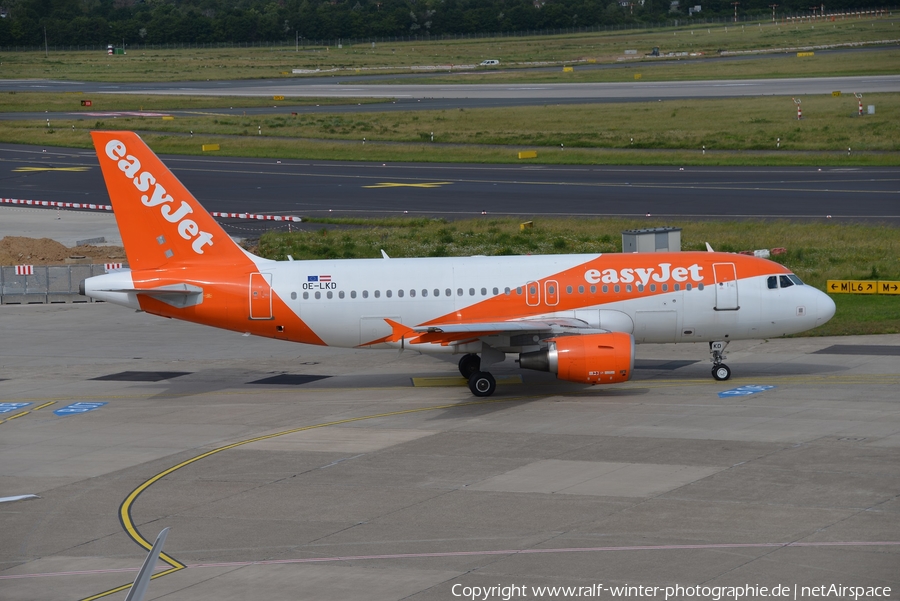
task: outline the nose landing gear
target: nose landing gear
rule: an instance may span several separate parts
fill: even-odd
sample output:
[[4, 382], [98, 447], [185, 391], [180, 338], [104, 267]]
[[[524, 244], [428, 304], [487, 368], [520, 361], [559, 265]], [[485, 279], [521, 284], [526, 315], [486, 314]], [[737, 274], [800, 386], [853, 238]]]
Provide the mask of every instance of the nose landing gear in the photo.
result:
[[713, 378], [718, 381], [723, 381], [728, 380], [731, 376], [731, 369], [722, 362], [726, 357], [724, 350], [728, 346], [728, 341], [714, 341], [710, 343], [710, 352], [712, 356], [711, 361], [713, 362], [712, 373]]

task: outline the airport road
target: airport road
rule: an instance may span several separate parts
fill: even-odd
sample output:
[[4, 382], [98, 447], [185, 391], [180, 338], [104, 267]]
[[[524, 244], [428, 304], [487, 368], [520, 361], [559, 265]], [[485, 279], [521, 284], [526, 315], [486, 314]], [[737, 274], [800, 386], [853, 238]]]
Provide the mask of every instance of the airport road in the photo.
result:
[[[619, 102], [640, 102], [679, 99], [761, 96], [801, 96], [811, 94], [829, 94], [835, 90], [869, 93], [900, 91], [900, 76], [880, 76], [746, 80], [594, 83], [572, 84], [462, 84], [452, 85], [420, 83], [433, 75], [419, 74], [389, 76], [408, 83], [378, 84], [388, 76], [340, 76], [322, 78], [131, 84], [127, 83], [99, 83], [46, 80], [0, 80], [0, 91], [79, 92], [91, 94], [111, 93], [210, 96], [285, 96], [289, 99], [271, 107], [176, 110], [154, 112], [170, 115], [190, 116], [202, 113], [220, 115], [262, 115], [300, 113], [346, 113], [489, 108], [502, 108], [548, 104], [577, 104]], [[0, 113], [0, 120], [61, 119], [111, 117], [116, 113], [82, 108], [71, 112], [22, 112]], [[322, 106], [291, 106], [290, 97], [345, 98], [352, 102], [344, 105]], [[353, 98], [381, 98], [386, 102], [370, 104], [352, 104]], [[727, 57], [719, 60], [740, 60], [747, 57]], [[623, 65], [601, 65], [596, 67], [619, 68]]]
[[[575, 166], [357, 163], [320, 161], [270, 160], [217, 157], [163, 156], [163, 160], [207, 209], [214, 211], [302, 215], [365, 216], [408, 214], [461, 218], [482, 214], [530, 216], [637, 216], [650, 215], [707, 219], [740, 218], [847, 219], [892, 222], [900, 221], [900, 170], [893, 168], [744, 168]], [[68, 202], [109, 203], [94, 151], [9, 145], [0, 145], [0, 174], [3, 197]]]
[[[146, 551], [134, 540], [152, 540], [163, 527], [172, 527], [164, 551], [178, 569], [151, 582], [147, 599], [452, 600], [455, 586], [511, 585], [538, 586], [727, 586], [891, 586], [894, 600], [900, 587], [900, 375], [900, 336], [799, 339], [733, 343], [729, 360], [736, 378], [723, 384], [711, 380], [704, 345], [640, 346], [635, 380], [607, 388], [560, 384], [544, 373], [523, 373], [524, 384], [501, 384], [496, 395], [482, 403], [454, 383], [455, 365], [408, 352], [342, 351], [251, 338], [99, 304], [0, 307], [0, 402], [30, 404], [0, 417], [0, 496], [35, 494], [41, 498], [0, 504], [0, 592], [4, 601], [88, 598], [132, 581]], [[58, 416], [55, 412], [77, 402], [107, 403], [88, 412]], [[744, 384], [776, 387], [750, 396], [718, 396]], [[519, 376], [510, 361], [497, 374]], [[286, 374], [300, 377], [257, 383]], [[122, 599], [123, 590], [102, 598]]]
[[[391, 76], [372, 76], [329, 78], [289, 78], [273, 80], [248, 80], [193, 82], [109, 83], [73, 82], [50, 80], [8, 80], [0, 83], [0, 91], [79, 91], [92, 93], [150, 94], [204, 96], [253, 96], [262, 97], [280, 95], [291, 97], [386, 98], [407, 99], [507, 100], [517, 103], [525, 99], [540, 102], [577, 100], [581, 102], [647, 100], [682, 98], [715, 98], [775, 95], [784, 96], [815, 94], [829, 94], [835, 90], [871, 93], [900, 91], [900, 75], [689, 81], [646, 81], [586, 83], [508, 83], [458, 84], [400, 83], [382, 84], [377, 82]], [[427, 76], [400, 76], [400, 81], [413, 82], [428, 78]]]
[[[295, 97], [367, 97], [374, 98], [511, 99], [532, 98], [546, 101], [579, 99], [588, 103], [597, 99], [648, 100], [683, 98], [709, 98], [825, 94], [844, 89], [870, 93], [900, 91], [900, 75], [882, 76], [733, 80], [647, 82], [641, 81], [606, 83], [438, 84], [397, 84], [339, 85], [289, 81], [280, 81], [249, 86], [241, 82], [219, 82], [215, 88], [203, 85], [160, 86], [153, 88], [153, 93], [166, 95], [265, 96], [281, 95]], [[149, 94], [148, 88], [129, 89], [122, 87], [117, 93]]]

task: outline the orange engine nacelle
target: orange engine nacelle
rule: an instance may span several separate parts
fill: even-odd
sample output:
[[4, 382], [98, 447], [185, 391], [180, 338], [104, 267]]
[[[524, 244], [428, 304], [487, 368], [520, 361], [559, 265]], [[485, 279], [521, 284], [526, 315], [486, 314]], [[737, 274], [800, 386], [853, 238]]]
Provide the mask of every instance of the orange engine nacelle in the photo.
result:
[[576, 382], [594, 384], [603, 384], [623, 382], [630, 379], [634, 368], [634, 337], [629, 333], [604, 333], [596, 334], [564, 336], [548, 340], [548, 348], [540, 351], [519, 354], [520, 367], [552, 372], [560, 379]]

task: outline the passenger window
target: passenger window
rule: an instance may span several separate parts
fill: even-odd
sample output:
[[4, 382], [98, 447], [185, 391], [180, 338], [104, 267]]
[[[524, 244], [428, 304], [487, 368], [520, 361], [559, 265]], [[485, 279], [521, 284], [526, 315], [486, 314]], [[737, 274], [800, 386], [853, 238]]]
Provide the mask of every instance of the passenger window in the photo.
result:
[[463, 290], [462, 288], [458, 288], [457, 292], [457, 296], [463, 296]]
[[316, 299], [320, 299], [321, 297], [321, 293], [317, 291], [316, 293], [315, 291], [315, 297]]
[[474, 288], [470, 288], [469, 290], [469, 294], [470, 296], [474, 296], [475, 294], [475, 290]]
[[620, 291], [620, 287], [619, 285], [615, 285], [614, 287], [614, 291], [615, 293], [619, 293]]
[[304, 300], [308, 300], [309, 296], [309, 294], [308, 292], [304, 292], [303, 294], [303, 298]]
[[511, 289], [508, 287], [507, 286], [504, 290], [504, 294], [508, 296], [511, 294]]
[[656, 286], [655, 284], [651, 284], [650, 287], [650, 292], [655, 292], [656, 290]]
[[551, 285], [548, 289], [548, 294], [552, 294], [551, 295], [555, 293], [555, 287]]
[[368, 298], [368, 291], [364, 290], [362, 293], [362, 297], [364, 298]]
[[516, 288], [516, 292], [518, 295], [522, 295], [523, 291], [522, 287], [518, 287]]
[[782, 288], [786, 288], [792, 286], [793, 286], [793, 282], [786, 276], [782, 274], [779, 278], [780, 282], [780, 287]]
[[391, 298], [392, 294], [392, 292], [391, 290], [387, 290], [386, 292], [386, 296], [387, 298]]
[[680, 284], [676, 283], [673, 288], [674, 291], [679, 291], [680, 289]]
[[[445, 290], [445, 296], [450, 297], [451, 295], [451, 288], [450, 290], [449, 288]], [[461, 292], [460, 290], [460, 294], [461, 296]]]
[[495, 286], [492, 290], [493, 295], [497, 295], [499, 292], [498, 288], [496, 287]]
[[379, 290], [375, 290], [374, 293], [374, 297], [376, 298], [380, 298], [380, 292]]
[[704, 290], [704, 285], [701, 281], [701, 283], [699, 283], [697, 287], [700, 291]]
[[[402, 298], [404, 295], [404, 291], [403, 289], [399, 289], [398, 292], [398, 297]], [[389, 291], [388, 290], [387, 296], [389, 297], [391, 296], [391, 292]]]
[[351, 291], [350, 295], [351, 299], [355, 299], [357, 296], [357, 294], [355, 290], [353, 291]]
[[344, 299], [345, 297], [345, 293], [344, 291], [340, 291], [338, 295], [340, 299]]
[[585, 286], [579, 286], [578, 289], [579, 294], [583, 294], [585, 290], [584, 287]]
[[607, 285], [603, 285], [602, 287], [602, 291], [604, 294], [608, 293], [608, 291], [609, 289]]
[[410, 297], [414, 298], [416, 296], [416, 292], [415, 289], [411, 289], [409, 292]]
[[487, 289], [485, 288], [481, 288], [481, 294], [482, 296], [486, 296], [487, 294]]
[[692, 285], [691, 283], [687, 283], [686, 285], [686, 289], [687, 291], [691, 291], [692, 289]]
[[567, 286], [566, 290], [567, 294], [572, 294], [573, 290], [572, 286]]
[[662, 288], [661, 288], [663, 292], [667, 292], [668, 290], [668, 284], [662, 284]]
[[637, 286], [638, 292], [644, 292], [644, 286], [641, 284], [640, 284]]
[[296, 300], [297, 298], [297, 293], [295, 292], [291, 292], [291, 298], [292, 300]]
[[[422, 291], [422, 295], [423, 297], [427, 297], [428, 296], [428, 292], [427, 289], [423, 289]], [[435, 296], [438, 296], [436, 293]], [[435, 292], [437, 292], [436, 290]]]
[[777, 276], [769, 276], [767, 279], [767, 285], [768, 289], [777, 289], [778, 287], [777, 280]]
[[533, 295], [537, 293], [536, 287], [532, 286], [530, 286], [529, 288], [529, 292], [532, 296]]
[[328, 299], [332, 299], [333, 297], [333, 293], [332, 291], [328, 291], [326, 294], [326, 295]]
[[626, 287], [626, 292], [632, 292], [632, 285], [630, 284], [629, 283]]
[[591, 285], [590, 290], [591, 294], [596, 294], [596, 286]]

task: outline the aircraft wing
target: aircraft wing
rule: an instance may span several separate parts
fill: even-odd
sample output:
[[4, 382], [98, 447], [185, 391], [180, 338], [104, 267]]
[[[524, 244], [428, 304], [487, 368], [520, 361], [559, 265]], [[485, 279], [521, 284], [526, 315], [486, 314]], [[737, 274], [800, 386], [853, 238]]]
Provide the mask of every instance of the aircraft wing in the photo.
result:
[[379, 342], [397, 342], [403, 340], [410, 344], [434, 343], [444, 345], [464, 343], [488, 336], [531, 333], [540, 334], [557, 334], [570, 333], [574, 334], [605, 333], [606, 331], [592, 328], [584, 321], [571, 318], [548, 318], [489, 322], [478, 322], [435, 324], [416, 326], [407, 326], [389, 319], [384, 319], [392, 329], [392, 334]]
[[589, 328], [588, 324], [584, 321], [572, 318], [553, 318], [551, 319], [535, 319], [508, 321], [440, 324], [414, 327], [412, 329], [418, 332], [441, 332], [448, 333], [471, 332], [518, 332], [550, 332], [557, 328]]

